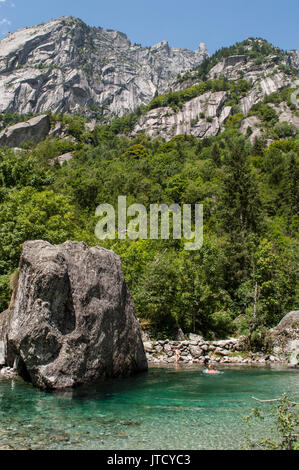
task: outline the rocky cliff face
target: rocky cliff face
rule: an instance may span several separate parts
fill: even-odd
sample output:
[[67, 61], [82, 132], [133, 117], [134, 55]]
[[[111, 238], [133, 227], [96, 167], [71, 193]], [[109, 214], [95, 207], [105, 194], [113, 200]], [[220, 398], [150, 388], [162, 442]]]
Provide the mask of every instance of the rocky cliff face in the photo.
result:
[[25, 378], [29, 378], [34, 385], [43, 389], [60, 389], [93, 382], [102, 377], [111, 377], [127, 375], [147, 369], [147, 362], [141, 338], [141, 331], [134, 313], [134, 306], [123, 276], [119, 257], [112, 252], [101, 247], [88, 248], [84, 243], [67, 242], [61, 245], [54, 246], [45, 241], [32, 241], [24, 244], [19, 267], [20, 273], [17, 290], [14, 294], [9, 310], [0, 315], [0, 362], [16, 370]]
[[145, 49], [139, 45], [132, 45], [125, 34], [115, 31], [89, 27], [80, 20], [70, 17], [63, 17], [42, 25], [26, 28], [9, 35], [0, 42], [0, 112], [11, 111], [22, 113], [40, 113], [50, 110], [54, 112], [85, 112], [97, 108], [105, 115], [113, 114], [121, 116], [133, 110], [141, 104], [149, 102], [155, 94], [163, 92], [171, 79], [181, 72], [189, 70], [198, 65], [209, 55], [202, 43], [197, 51], [184, 49], [172, 49], [166, 41]]
[[[150, 111], [145, 115], [141, 117], [134, 131], [134, 135], [143, 132], [153, 137], [161, 136], [168, 139], [175, 135], [184, 134], [193, 135], [200, 138], [217, 135], [231, 111], [231, 106], [224, 106], [228, 98], [228, 93], [219, 91], [214, 93], [208, 92], [187, 102], [180, 111], [176, 112], [170, 107], [157, 108]], [[204, 115], [203, 119], [199, 115]]]
[[[183, 134], [193, 135], [200, 138], [214, 136], [223, 131], [226, 119], [235, 112], [230, 104], [231, 97], [229, 91], [220, 91], [214, 92], [210, 91], [192, 99], [185, 103], [179, 110], [168, 107], [162, 107], [153, 109], [141, 117], [135, 127], [133, 136], [143, 132], [151, 136], [160, 136], [168, 140], [176, 135]], [[224, 78], [229, 81], [236, 82], [241, 79], [251, 83], [251, 88], [244, 96], [240, 96], [238, 104], [239, 112], [246, 116], [253, 106], [263, 101], [266, 96], [289, 87], [295, 87], [297, 82], [295, 70], [298, 65], [298, 51], [291, 51], [282, 58], [271, 54], [261, 62], [255, 60], [246, 55], [234, 55], [220, 60], [208, 73], [207, 80], [214, 80]], [[274, 107], [279, 116], [279, 122], [286, 122], [299, 128], [299, 118], [295, 112], [291, 112], [286, 103], [281, 103]], [[194, 71], [194, 79], [190, 73], [186, 80], [173, 80], [167, 91], [178, 92], [194, 86], [200, 82]], [[260, 136], [260, 121], [255, 119], [253, 123], [251, 141], [256, 136]], [[293, 69], [291, 74], [287, 69], [288, 65], [292, 65]], [[247, 130], [246, 122], [242, 129]]]
[[299, 74], [299, 51], [295, 50], [292, 50], [288, 51], [288, 64], [296, 70], [297, 74]]

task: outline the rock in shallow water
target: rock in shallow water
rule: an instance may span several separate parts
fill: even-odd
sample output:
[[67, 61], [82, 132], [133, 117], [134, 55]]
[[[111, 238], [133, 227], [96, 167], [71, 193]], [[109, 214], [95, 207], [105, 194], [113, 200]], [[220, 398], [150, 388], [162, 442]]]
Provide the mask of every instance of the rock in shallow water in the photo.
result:
[[141, 333], [138, 321], [135, 316], [133, 303], [122, 273], [120, 258], [112, 252], [101, 247], [88, 248], [84, 243], [69, 242], [56, 246], [44, 241], [31, 241], [24, 244], [19, 267], [20, 273], [17, 292], [14, 303], [9, 310], [0, 315], [0, 342], [4, 345], [6, 365], [16, 367], [21, 376], [28, 376], [34, 385], [43, 389], [59, 389], [93, 382], [102, 377], [111, 377], [127, 375], [147, 369], [147, 362], [141, 338]]

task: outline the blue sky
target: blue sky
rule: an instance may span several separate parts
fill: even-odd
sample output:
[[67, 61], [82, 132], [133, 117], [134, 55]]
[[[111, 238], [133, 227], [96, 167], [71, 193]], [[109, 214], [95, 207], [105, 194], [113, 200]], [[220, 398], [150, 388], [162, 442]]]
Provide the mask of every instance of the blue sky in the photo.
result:
[[100, 26], [106, 29], [116, 29], [126, 33], [132, 42], [140, 43], [145, 46], [149, 46], [166, 39], [172, 47], [181, 47], [196, 49], [200, 42], [205, 42], [210, 53], [223, 46], [227, 46], [251, 36], [264, 38], [283, 49], [299, 49], [298, 21], [299, 17], [299, 0], [293, 0], [152, 0], [53, 0], [49, 1], [39, 0], [0, 0], [0, 38], [9, 33], [26, 26], [38, 24], [60, 16], [71, 15], [80, 18], [88, 24], [94, 26]]

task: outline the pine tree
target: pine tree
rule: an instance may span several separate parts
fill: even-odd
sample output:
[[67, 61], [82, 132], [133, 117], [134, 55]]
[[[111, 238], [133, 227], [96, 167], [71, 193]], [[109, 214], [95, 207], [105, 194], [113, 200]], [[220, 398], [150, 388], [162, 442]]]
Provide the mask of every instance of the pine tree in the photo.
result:
[[227, 241], [225, 247], [226, 257], [228, 261], [225, 271], [227, 289], [233, 297], [241, 283], [248, 277], [251, 270], [251, 263], [248, 245], [248, 240], [252, 234], [258, 234], [261, 229], [261, 203], [256, 178], [250, 167], [248, 160], [249, 153], [244, 137], [233, 138], [229, 143], [229, 151], [226, 156], [225, 164], [223, 170], [222, 186], [220, 192], [220, 199], [218, 207], [218, 218], [221, 230], [225, 232]]
[[211, 150], [211, 156], [214, 162], [217, 166], [220, 166], [221, 161], [221, 157], [219, 147], [217, 143], [214, 143]]
[[248, 159], [249, 153], [245, 145], [245, 139], [241, 138], [235, 138], [229, 144], [229, 151], [226, 157], [222, 186], [221, 191], [220, 208], [221, 224], [227, 234], [232, 238], [238, 237], [242, 235], [244, 239], [246, 233], [258, 233], [261, 223], [261, 203], [256, 179], [249, 165]]
[[298, 214], [299, 196], [298, 186], [299, 176], [299, 166], [296, 160], [296, 154], [291, 153], [286, 156], [288, 156], [284, 173], [284, 180], [282, 186], [282, 198], [283, 202], [284, 210], [287, 216], [288, 227], [290, 230], [292, 223], [292, 219]]

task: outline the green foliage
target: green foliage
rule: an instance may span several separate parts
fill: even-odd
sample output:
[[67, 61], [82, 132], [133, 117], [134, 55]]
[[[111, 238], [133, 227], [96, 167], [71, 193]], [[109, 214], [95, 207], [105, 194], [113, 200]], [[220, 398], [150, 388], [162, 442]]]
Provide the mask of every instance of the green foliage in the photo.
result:
[[231, 99], [227, 104], [237, 104], [240, 97], [245, 96], [248, 91], [252, 88], [252, 83], [246, 80], [230, 81], [222, 78], [215, 80], [210, 80], [194, 85], [193, 87], [159, 96], [154, 98], [144, 110], [146, 112], [152, 109], [156, 108], [169, 106], [175, 110], [175, 111], [182, 107], [184, 103], [194, 98], [203, 94], [208, 91], [216, 92], [221, 91], [229, 91]]
[[269, 422], [269, 416], [275, 427], [270, 429], [271, 437], [258, 440], [247, 433], [246, 436], [248, 443], [248, 449], [279, 450], [299, 450], [299, 404], [294, 401], [285, 394], [279, 399], [273, 400], [273, 402], [277, 402], [270, 410], [266, 408], [266, 413], [264, 409], [266, 405], [262, 408], [259, 407], [254, 409], [250, 415], [243, 418], [251, 429], [252, 424], [262, 421], [263, 422]]
[[211, 330], [216, 333], [219, 337], [225, 338], [232, 335], [236, 332], [236, 326], [234, 322], [233, 321], [232, 314], [228, 312], [224, 312], [220, 311], [221, 312], [216, 312], [211, 315]]
[[239, 129], [243, 120], [245, 117], [243, 113], [236, 113], [236, 114], [229, 116], [230, 117], [226, 120], [225, 125], [226, 128], [230, 128]]
[[52, 243], [61, 243], [68, 239], [76, 238], [81, 235], [80, 218], [76, 216], [76, 212], [75, 207], [71, 205], [69, 198], [62, 195], [56, 194], [51, 190], [42, 191], [38, 191], [32, 187], [24, 187], [21, 189], [16, 189], [8, 192], [5, 198], [5, 202], [1, 204], [0, 220], [1, 234], [0, 257], [0, 276], [10, 272], [17, 266], [21, 248], [23, 243], [27, 240], [38, 239], [45, 239]]
[[278, 117], [276, 112], [273, 108], [266, 104], [260, 103], [257, 104], [252, 106], [249, 113], [248, 112], [248, 116], [250, 116], [254, 115], [259, 117], [263, 122], [272, 126], [277, 123], [279, 118]]
[[[84, 118], [76, 116], [50, 116], [53, 125], [60, 118], [68, 130], [69, 139], [51, 138], [17, 153], [9, 149], [0, 149], [0, 307], [6, 308], [10, 298], [9, 276], [17, 267], [22, 245], [28, 239], [45, 239], [58, 244], [68, 239], [83, 240], [91, 245], [100, 244], [121, 255], [125, 275], [136, 306], [138, 317], [149, 325], [157, 338], [175, 335], [179, 326], [185, 332], [202, 332], [207, 338], [220, 338], [238, 331], [247, 334], [252, 326], [255, 287], [258, 283], [257, 317], [256, 328], [252, 335], [252, 347], [258, 347], [259, 339], [266, 328], [273, 326], [290, 310], [295, 308], [298, 258], [298, 243], [296, 239], [298, 228], [298, 142], [288, 126], [274, 125], [272, 131], [285, 137], [265, 148], [263, 141], [256, 141], [253, 145], [237, 131], [244, 115], [236, 113], [228, 122], [226, 130], [217, 136], [200, 140], [192, 136], [179, 135], [167, 142], [160, 138], [153, 139], [141, 134], [132, 140], [125, 136], [140, 114], [146, 111], [145, 107], [128, 116], [114, 120], [108, 125], [96, 126], [93, 132], [86, 130]], [[119, 195], [127, 195], [127, 204], [142, 203], [148, 210], [152, 203], [204, 204], [204, 246], [197, 252], [185, 252], [182, 240], [109, 240], [101, 242], [94, 237], [94, 229], [98, 219], [94, 215], [98, 203], [110, 203], [116, 208]], [[210, 89], [225, 89], [236, 102], [251, 84], [242, 81], [232, 84], [221, 79], [207, 84]], [[167, 105], [180, 106], [183, 102], [206, 88], [200, 87], [183, 93], [164, 95], [163, 100]], [[57, 156], [70, 151], [74, 157], [68, 164], [61, 166], [52, 162]], [[268, 105], [264, 103], [259, 112], [268, 120]], [[269, 127], [274, 118], [270, 116]]]
[[18, 152], [16, 153], [12, 150], [4, 150], [0, 149], [0, 182], [2, 189], [7, 188], [21, 188], [24, 186], [31, 186], [35, 188], [40, 189], [52, 182], [52, 179], [50, 171], [39, 166], [38, 159], [31, 154], [28, 155], [24, 152]]
[[82, 142], [85, 131], [85, 123], [83, 117], [67, 116], [65, 120], [67, 125], [67, 131], [69, 135], [74, 137], [77, 141]]
[[10, 283], [10, 275], [0, 275], [0, 310], [1, 312], [5, 310], [8, 306], [11, 294]]
[[20, 114], [11, 112], [7, 112], [5, 113], [0, 113], [0, 129], [2, 128], [3, 129], [9, 126], [13, 125], [17, 123], [26, 121], [32, 117], [33, 117], [33, 113], [27, 114]]
[[277, 123], [274, 127], [271, 133], [271, 137], [276, 140], [282, 139], [295, 137], [297, 132], [297, 130], [295, 126], [284, 121], [284, 122]]
[[240, 234], [251, 231], [256, 233], [260, 224], [260, 218], [261, 204], [255, 176], [250, 167], [248, 159], [249, 153], [249, 148], [246, 144], [245, 139], [240, 137], [229, 141], [229, 151], [226, 156], [222, 182], [222, 186], [221, 197], [219, 207], [220, 215], [219, 219], [233, 239]]
[[294, 88], [287, 87], [281, 90], [265, 96], [264, 100], [264, 104], [272, 103], [278, 105], [283, 102], [285, 102], [288, 106], [288, 107], [294, 111], [296, 111], [296, 107], [295, 106], [291, 101], [291, 96], [294, 92]]
[[145, 158], [147, 155], [147, 151], [145, 147], [143, 145], [139, 144], [135, 144], [135, 145], [130, 146], [122, 156], [124, 157], [122, 158], [133, 158], [138, 159]]

